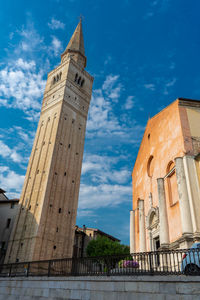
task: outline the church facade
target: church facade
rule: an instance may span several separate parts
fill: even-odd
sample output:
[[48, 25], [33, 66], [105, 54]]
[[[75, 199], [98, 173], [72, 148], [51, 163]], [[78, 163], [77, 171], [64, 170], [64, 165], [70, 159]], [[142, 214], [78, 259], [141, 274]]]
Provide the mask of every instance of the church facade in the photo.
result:
[[132, 174], [133, 190], [133, 207], [130, 213], [130, 247], [131, 253], [137, 252], [154, 251], [160, 249], [169, 249], [188, 248], [195, 242], [200, 242], [200, 126], [200, 101], [181, 98], [179, 98], [148, 121]]
[[61, 64], [48, 74], [43, 100], [40, 118], [27, 170], [23, 188], [20, 200], [20, 207], [11, 236], [8, 246], [5, 261], [6, 263], [15, 262], [52, 259], [57, 258], [72, 257], [73, 246], [80, 182], [87, 116], [91, 98], [93, 78], [85, 69], [86, 65], [86, 57], [85, 55], [81, 19], [67, 47], [61, 57]]

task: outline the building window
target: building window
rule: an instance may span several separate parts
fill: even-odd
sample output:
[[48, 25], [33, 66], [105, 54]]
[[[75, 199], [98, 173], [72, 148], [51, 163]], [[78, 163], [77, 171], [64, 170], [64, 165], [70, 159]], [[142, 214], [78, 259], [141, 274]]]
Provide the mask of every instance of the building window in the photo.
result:
[[170, 162], [167, 167], [166, 172], [166, 178], [167, 192], [170, 206], [172, 206], [177, 203], [179, 198], [178, 199], [178, 194], [177, 183], [175, 169], [175, 165], [173, 161], [170, 161]]
[[81, 82], [81, 87], [83, 87], [85, 80], [84, 82], [84, 78]]
[[57, 83], [57, 82], [61, 80], [62, 72], [59, 73], [53, 77], [52, 84], [53, 85]]
[[4, 250], [5, 248], [5, 243], [6, 245], [5, 241], [2, 241], [1, 244], [1, 249]]
[[81, 78], [80, 76], [77, 82], [79, 85], [81, 82]]
[[9, 228], [10, 226], [11, 220], [12, 219], [8, 218], [6, 224], [6, 228]]
[[81, 86], [79, 87], [83, 87], [85, 81], [82, 77], [77, 74], [79, 73], [76, 73], [74, 81], [75, 82], [79, 85]]
[[76, 82], [78, 78], [78, 73], [76, 73], [74, 81]]
[[13, 209], [15, 204], [14, 202], [11, 202], [11, 204], [10, 208]]
[[154, 159], [153, 155], [151, 155], [148, 160], [147, 165], [147, 173], [149, 177], [152, 177], [153, 175]]

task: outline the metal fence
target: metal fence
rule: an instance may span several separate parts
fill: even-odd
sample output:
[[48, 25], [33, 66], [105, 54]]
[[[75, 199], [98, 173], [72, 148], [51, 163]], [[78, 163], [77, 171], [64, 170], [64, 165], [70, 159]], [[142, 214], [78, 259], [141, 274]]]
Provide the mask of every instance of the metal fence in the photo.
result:
[[41, 261], [23, 262], [0, 265], [0, 277], [29, 276], [95, 276], [138, 275], [179, 275], [183, 274], [188, 275], [200, 275], [200, 249], [188, 249], [186, 250], [180, 250], [162, 251], [128, 254], [107, 256], [79, 258], [71, 258]]

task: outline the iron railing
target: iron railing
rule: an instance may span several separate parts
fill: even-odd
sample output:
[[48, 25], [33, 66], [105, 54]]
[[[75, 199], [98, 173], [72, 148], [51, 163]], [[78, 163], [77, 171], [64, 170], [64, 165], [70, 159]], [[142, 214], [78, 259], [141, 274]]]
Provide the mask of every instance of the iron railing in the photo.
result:
[[97, 257], [75, 258], [70, 258], [40, 261], [22, 262], [0, 265], [0, 277], [29, 276], [94, 276], [138, 275], [179, 275], [183, 274], [188, 275], [200, 275], [200, 249], [195, 249], [160, 251], [129, 254], [106, 256]]

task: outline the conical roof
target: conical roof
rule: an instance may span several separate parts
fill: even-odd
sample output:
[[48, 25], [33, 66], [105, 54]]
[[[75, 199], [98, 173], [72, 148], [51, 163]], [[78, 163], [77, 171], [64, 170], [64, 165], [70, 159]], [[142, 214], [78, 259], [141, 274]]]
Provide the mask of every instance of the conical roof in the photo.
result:
[[75, 30], [62, 56], [68, 52], [78, 52], [82, 55], [85, 56], [84, 42], [82, 28], [82, 23], [80, 18], [80, 21]]

